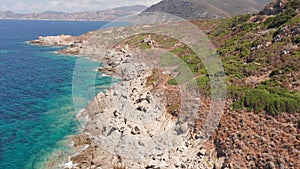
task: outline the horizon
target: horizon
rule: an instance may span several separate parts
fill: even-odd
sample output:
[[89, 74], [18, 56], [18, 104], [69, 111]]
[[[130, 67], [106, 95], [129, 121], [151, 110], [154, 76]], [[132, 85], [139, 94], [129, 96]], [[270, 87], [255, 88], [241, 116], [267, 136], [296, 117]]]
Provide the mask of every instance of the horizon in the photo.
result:
[[0, 3], [0, 11], [5, 11], [3, 12], [10, 11], [16, 13], [25, 14], [34, 13], [53, 12], [76, 13], [85, 12], [102, 11], [107, 9], [111, 9], [126, 6], [132, 6], [137, 5], [150, 6], [154, 4], [159, 2], [161, 0], [128, 0], [124, 1], [114, 0], [87, 0], [83, 1], [77, 0], [42, 0], [38, 1], [34, 0], [13, 0], [9, 1], [5, 1]]
[[20, 12], [9, 10], [0, 10], [0, 12], [12, 12], [16, 14], [33, 14], [31, 13], [40, 14], [50, 12], [64, 13], [67, 14], [77, 13], [92, 12], [103, 11], [113, 9], [124, 7], [140, 6], [150, 7], [151, 6], [139, 5], [126, 5], [124, 6], [119, 6], [111, 8], [107, 8], [100, 10], [92, 10], [88, 11], [74, 12], [56, 11], [58, 10], [49, 10], [37, 12], [25, 12], [27, 13]]

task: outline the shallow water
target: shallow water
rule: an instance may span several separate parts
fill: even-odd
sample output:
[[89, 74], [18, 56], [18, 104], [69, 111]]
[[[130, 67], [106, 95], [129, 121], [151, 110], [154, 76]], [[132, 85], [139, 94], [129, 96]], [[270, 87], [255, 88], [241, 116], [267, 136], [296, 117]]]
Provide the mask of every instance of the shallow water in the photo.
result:
[[[88, 31], [98, 29], [107, 22], [87, 22], [41, 21], [22, 21], [0, 20], [0, 168], [18, 169], [31, 168], [40, 168], [44, 161], [54, 152], [64, 152], [68, 151], [68, 147], [65, 143], [66, 136], [74, 134], [78, 131], [79, 123], [75, 118], [76, 112], [73, 103], [72, 91], [73, 71], [78, 57], [57, 55], [53, 52], [59, 48], [30, 45], [24, 42], [37, 38], [39, 36], [67, 34], [75, 35], [79, 35]], [[84, 108], [89, 100], [95, 95], [95, 91], [103, 90], [111, 85], [111, 78], [97, 73], [93, 70], [100, 64], [86, 59], [81, 59], [80, 64], [87, 79], [80, 85], [76, 85], [86, 89], [81, 92], [79, 87], [77, 92], [81, 98], [76, 106], [76, 110]], [[95, 81], [95, 76], [99, 77]]]

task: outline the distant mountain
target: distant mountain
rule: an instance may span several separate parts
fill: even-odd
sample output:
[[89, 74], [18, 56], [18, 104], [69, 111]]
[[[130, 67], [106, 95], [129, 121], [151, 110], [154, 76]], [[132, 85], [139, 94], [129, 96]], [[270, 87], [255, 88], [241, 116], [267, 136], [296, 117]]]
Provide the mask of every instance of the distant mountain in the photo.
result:
[[162, 12], [167, 13], [188, 19], [197, 18], [205, 19], [218, 18], [233, 16], [246, 13], [256, 13], [260, 11], [267, 4], [271, 2], [271, 0], [164, 0], [152, 6], [143, 12]]
[[0, 11], [0, 19], [8, 19], [29, 20], [81, 20], [98, 21], [113, 20], [117, 18], [125, 16], [139, 12], [144, 10], [148, 7], [140, 5], [135, 5], [133, 6], [125, 6], [101, 11], [89, 12], [71, 13], [67, 13], [56, 11], [48, 11], [41, 13], [33, 13], [23, 14], [15, 13], [11, 11]]
[[139, 5], [136, 5], [132, 6], [124, 6], [116, 8], [114, 9], [117, 10], [130, 12], [133, 11], [142, 11], [146, 9], [147, 8], [149, 8], [147, 6]]

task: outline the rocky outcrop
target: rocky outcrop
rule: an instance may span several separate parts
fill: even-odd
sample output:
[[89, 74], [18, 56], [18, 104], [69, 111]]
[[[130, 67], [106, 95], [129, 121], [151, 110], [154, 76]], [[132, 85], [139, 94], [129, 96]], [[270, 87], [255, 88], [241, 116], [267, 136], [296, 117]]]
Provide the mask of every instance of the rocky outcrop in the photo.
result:
[[[212, 168], [213, 164], [213, 155], [207, 153], [200, 139], [196, 137], [197, 133], [191, 131], [189, 135], [181, 136], [169, 132], [172, 128], [176, 127], [176, 119], [166, 112], [167, 100], [160, 90], [153, 91], [151, 86], [147, 86], [147, 78], [151, 76], [153, 67], [150, 64], [138, 59], [127, 53], [113, 51], [109, 51], [103, 58], [102, 62], [111, 69], [114, 69], [114, 75], [123, 78], [122, 82], [115, 85], [112, 89], [105, 93], [99, 93], [89, 104], [86, 110], [79, 115], [79, 118], [87, 121], [84, 130], [84, 134], [77, 136], [73, 139], [75, 146], [87, 147], [79, 154], [71, 158], [73, 168], [137, 168]], [[66, 165], [65, 168], [70, 168]]]
[[89, 32], [80, 36], [63, 35], [55, 36], [49, 36], [41, 37], [43, 36], [38, 37], [38, 39], [30, 41], [29, 43], [32, 44], [46, 46], [63, 46], [68, 47], [58, 51], [58, 53], [68, 54], [73, 55], [79, 55], [80, 50], [83, 46], [88, 40], [95, 32], [96, 31], [92, 31], [90, 32]]
[[37, 44], [45, 46], [69, 46], [73, 45], [77, 43], [83, 43], [79, 41], [74, 41], [74, 38], [70, 35], [61, 35], [59, 36], [49, 36], [43, 37], [41, 36], [36, 40], [31, 41], [30, 43], [35, 44]]
[[289, 8], [292, 8], [298, 10], [300, 9], [300, 5], [299, 1], [295, 0], [275, 0], [272, 2], [263, 9], [259, 14], [264, 15], [275, 15]]

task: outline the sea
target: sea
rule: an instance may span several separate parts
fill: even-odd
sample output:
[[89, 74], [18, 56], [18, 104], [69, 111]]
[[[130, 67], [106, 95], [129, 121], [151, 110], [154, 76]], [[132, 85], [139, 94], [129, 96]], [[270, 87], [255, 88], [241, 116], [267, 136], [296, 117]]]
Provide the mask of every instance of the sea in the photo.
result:
[[55, 158], [60, 159], [67, 158], [68, 153], [71, 153], [69, 137], [76, 134], [80, 131], [81, 123], [76, 118], [77, 113], [87, 105], [89, 100], [93, 97], [100, 91], [104, 91], [114, 83], [114, 78], [96, 72], [97, 67], [102, 64], [83, 57], [61, 55], [54, 52], [64, 47], [49, 47], [33, 45], [28, 44], [28, 41], [39, 38], [37, 36], [59, 35], [63, 34], [70, 35], [80, 35], [89, 31], [100, 29], [109, 22], [64, 21], [32, 21], [10, 20], [0, 20], [0, 169], [34, 169], [46, 167], [51, 159]]

